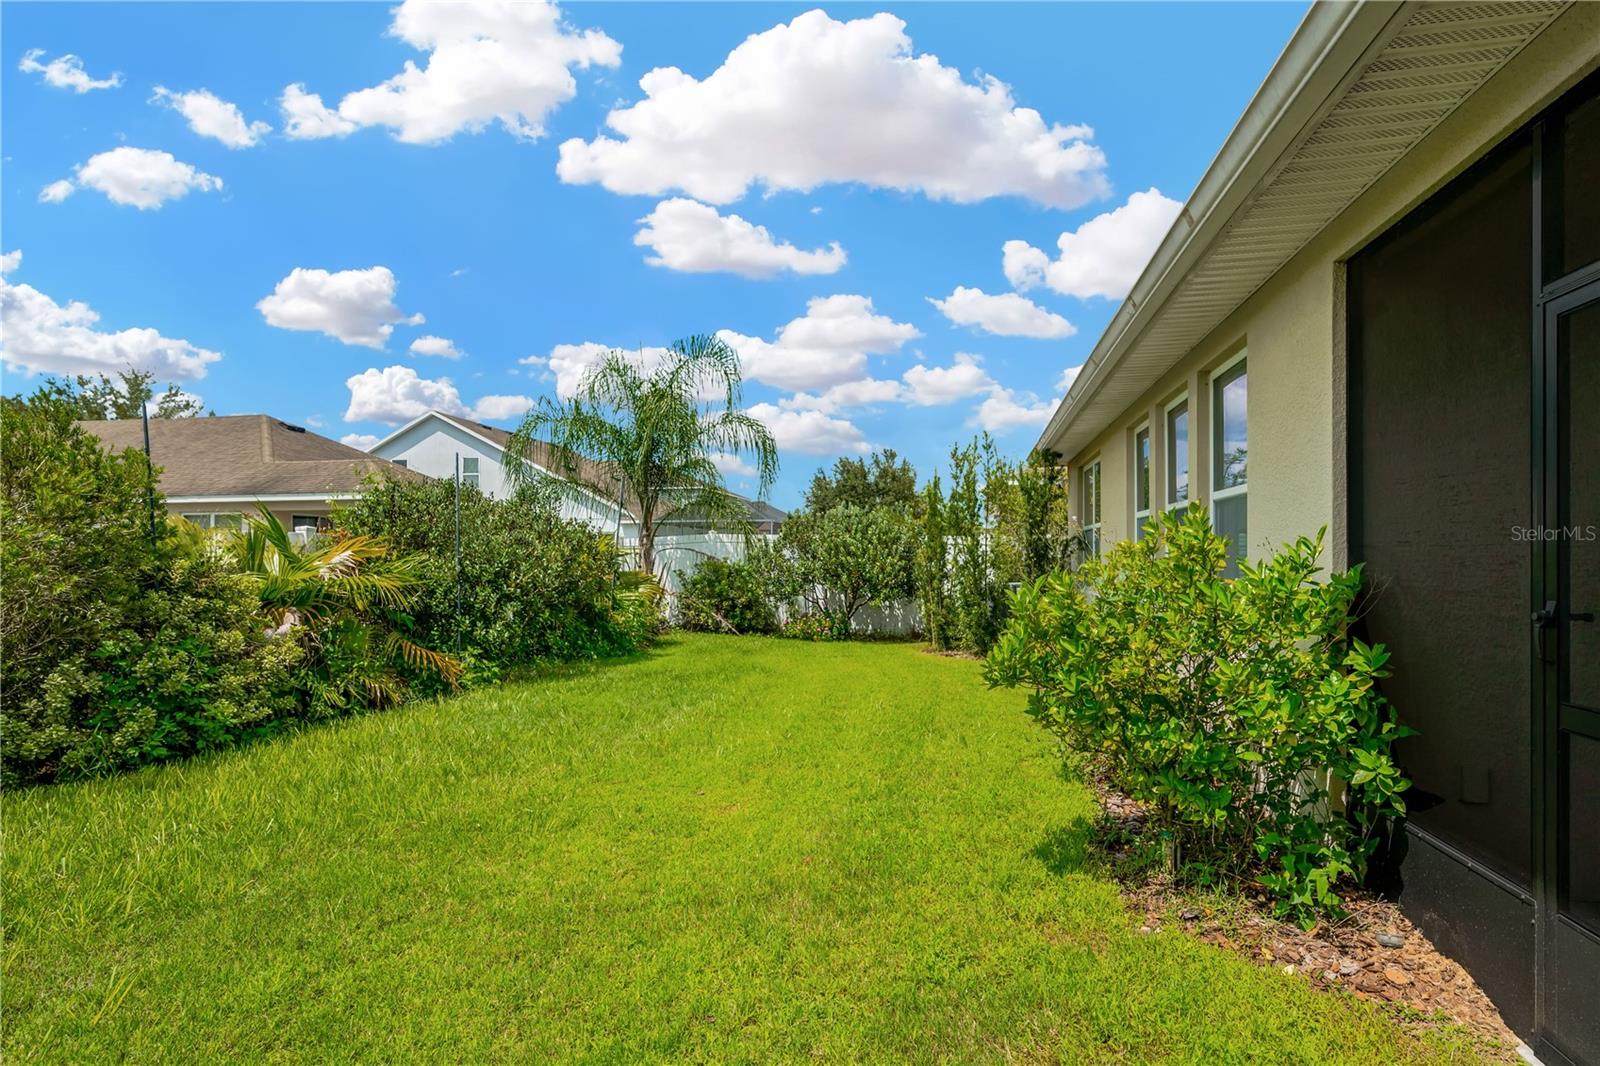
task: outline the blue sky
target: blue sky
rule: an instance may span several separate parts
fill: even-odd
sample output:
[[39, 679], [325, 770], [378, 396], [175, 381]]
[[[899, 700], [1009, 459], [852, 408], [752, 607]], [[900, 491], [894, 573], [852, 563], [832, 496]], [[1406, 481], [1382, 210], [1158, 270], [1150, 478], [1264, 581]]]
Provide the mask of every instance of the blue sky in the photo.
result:
[[812, 472], [841, 454], [887, 444], [928, 473], [956, 441], [988, 427], [1009, 453], [1025, 453], [1061, 390], [1298, 23], [1303, 5], [896, 4], [878, 5], [621, 4], [400, 6], [377, 4], [29, 4], [1, 8], [5, 392], [28, 391], [42, 374], [144, 365], [225, 413], [265, 412], [358, 442], [433, 404], [510, 426], [534, 398], [567, 390], [603, 345], [648, 350], [690, 333], [725, 331], [747, 362], [746, 404], [775, 429], [784, 462], [775, 502], [796, 505]]

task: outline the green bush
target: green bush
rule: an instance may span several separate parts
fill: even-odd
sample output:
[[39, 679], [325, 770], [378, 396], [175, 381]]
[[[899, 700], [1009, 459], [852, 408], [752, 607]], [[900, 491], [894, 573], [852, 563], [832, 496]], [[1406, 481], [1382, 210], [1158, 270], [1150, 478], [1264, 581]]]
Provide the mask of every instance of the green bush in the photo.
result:
[[288, 680], [299, 650], [265, 639], [253, 585], [214, 553], [196, 553], [169, 523], [142, 453], [108, 454], [96, 439], [73, 425], [74, 408], [46, 390], [30, 400], [0, 400], [0, 563], [5, 585], [0, 621], [0, 723], [5, 739], [0, 779], [6, 786], [103, 773], [212, 748], [272, 727], [295, 704]]
[[761, 575], [749, 563], [711, 558], [701, 562], [681, 588], [678, 597], [679, 620], [684, 629], [713, 632], [750, 633], [771, 633], [776, 627], [776, 616]]
[[1391, 757], [1392, 743], [1408, 733], [1376, 688], [1389, 654], [1350, 636], [1351, 609], [1361, 585], [1360, 567], [1318, 580], [1322, 537], [1302, 538], [1259, 564], [1244, 564], [1237, 580], [1222, 580], [1226, 542], [1213, 534], [1203, 509], [1194, 507], [1184, 519], [1163, 518], [1140, 543], [1125, 542], [1077, 573], [1046, 576], [1013, 596], [1010, 622], [985, 664], [990, 684], [1030, 688], [1030, 713], [1071, 750], [1086, 757], [1120, 789], [1150, 807], [1153, 826], [1169, 846], [1172, 864], [1188, 873], [1227, 878], [1254, 872], [1277, 897], [1279, 912], [1307, 922], [1339, 909], [1338, 880], [1361, 877], [1385, 820], [1403, 813], [1406, 782]]
[[815, 613], [802, 615], [791, 619], [781, 626], [778, 633], [782, 638], [819, 642], [829, 641], [839, 639], [834, 622], [825, 615]]
[[339, 527], [353, 534], [378, 536], [397, 551], [425, 553], [419, 595], [410, 608], [416, 639], [430, 647], [462, 651], [502, 665], [599, 657], [633, 652], [657, 624], [649, 606], [625, 601], [619, 590], [619, 556], [610, 538], [598, 535], [585, 525], [560, 517], [550, 496], [530, 488], [505, 501], [492, 500], [470, 486], [460, 491], [461, 569], [458, 600], [456, 565], [455, 485], [445, 480], [422, 483], [377, 481], [336, 518]]
[[918, 529], [909, 511], [896, 507], [864, 509], [852, 504], [842, 504], [820, 513], [803, 513], [789, 517], [772, 546], [752, 553], [752, 562], [775, 602], [797, 608], [799, 613], [827, 618], [836, 639], [849, 639], [855, 614], [866, 605], [881, 605], [914, 594]]

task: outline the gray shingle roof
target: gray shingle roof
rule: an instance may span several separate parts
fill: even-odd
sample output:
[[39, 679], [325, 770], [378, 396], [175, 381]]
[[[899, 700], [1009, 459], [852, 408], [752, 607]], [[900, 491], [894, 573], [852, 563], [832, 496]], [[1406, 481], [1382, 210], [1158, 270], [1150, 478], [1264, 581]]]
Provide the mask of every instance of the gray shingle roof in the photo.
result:
[[[151, 458], [161, 470], [159, 486], [164, 495], [176, 497], [202, 496], [245, 499], [276, 494], [333, 494], [355, 492], [369, 474], [378, 473], [397, 479], [423, 481], [426, 476], [341, 443], [263, 414], [150, 420]], [[143, 448], [143, 427], [139, 419], [86, 420], [76, 423], [114, 451]]]

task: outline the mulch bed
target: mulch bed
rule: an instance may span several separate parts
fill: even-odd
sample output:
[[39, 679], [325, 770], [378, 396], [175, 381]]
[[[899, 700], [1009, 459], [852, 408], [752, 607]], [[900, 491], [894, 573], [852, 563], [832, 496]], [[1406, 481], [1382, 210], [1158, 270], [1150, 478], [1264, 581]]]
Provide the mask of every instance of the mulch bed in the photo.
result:
[[[1274, 919], [1266, 894], [1247, 888], [1220, 901], [1145, 869], [1131, 882], [1124, 882], [1124, 901], [1142, 920], [1141, 933], [1179, 926], [1202, 940], [1288, 974], [1302, 974], [1322, 989], [1340, 989], [1389, 1007], [1408, 1024], [1425, 1027], [1445, 1020], [1473, 1031], [1507, 1062], [1517, 1062], [1518, 1038], [1509, 1030], [1491, 1001], [1459, 963], [1442, 954], [1391, 902], [1362, 889], [1345, 892], [1346, 918], [1306, 929]], [[1101, 833], [1112, 863], [1128, 857], [1127, 842], [1139, 838], [1146, 814], [1136, 802], [1094, 782], [1106, 818]]]

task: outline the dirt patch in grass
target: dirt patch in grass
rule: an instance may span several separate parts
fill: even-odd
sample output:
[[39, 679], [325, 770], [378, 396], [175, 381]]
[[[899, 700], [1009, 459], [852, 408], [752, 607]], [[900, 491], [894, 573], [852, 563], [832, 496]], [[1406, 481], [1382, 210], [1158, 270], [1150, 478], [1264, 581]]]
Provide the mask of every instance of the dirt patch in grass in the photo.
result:
[[1145, 827], [1145, 812], [1137, 803], [1100, 782], [1092, 784], [1105, 815], [1096, 841], [1118, 876], [1126, 905], [1141, 919], [1141, 933], [1179, 927], [1202, 940], [1289, 975], [1302, 975], [1319, 988], [1343, 991], [1383, 1005], [1411, 1027], [1461, 1026], [1482, 1039], [1485, 1051], [1504, 1062], [1517, 1062], [1518, 1039], [1507, 1027], [1493, 1003], [1461, 965], [1439, 951], [1393, 902], [1359, 888], [1345, 893], [1347, 916], [1337, 921], [1325, 921], [1308, 930], [1273, 918], [1271, 899], [1249, 886], [1235, 892], [1201, 890], [1178, 882], [1135, 858]]

